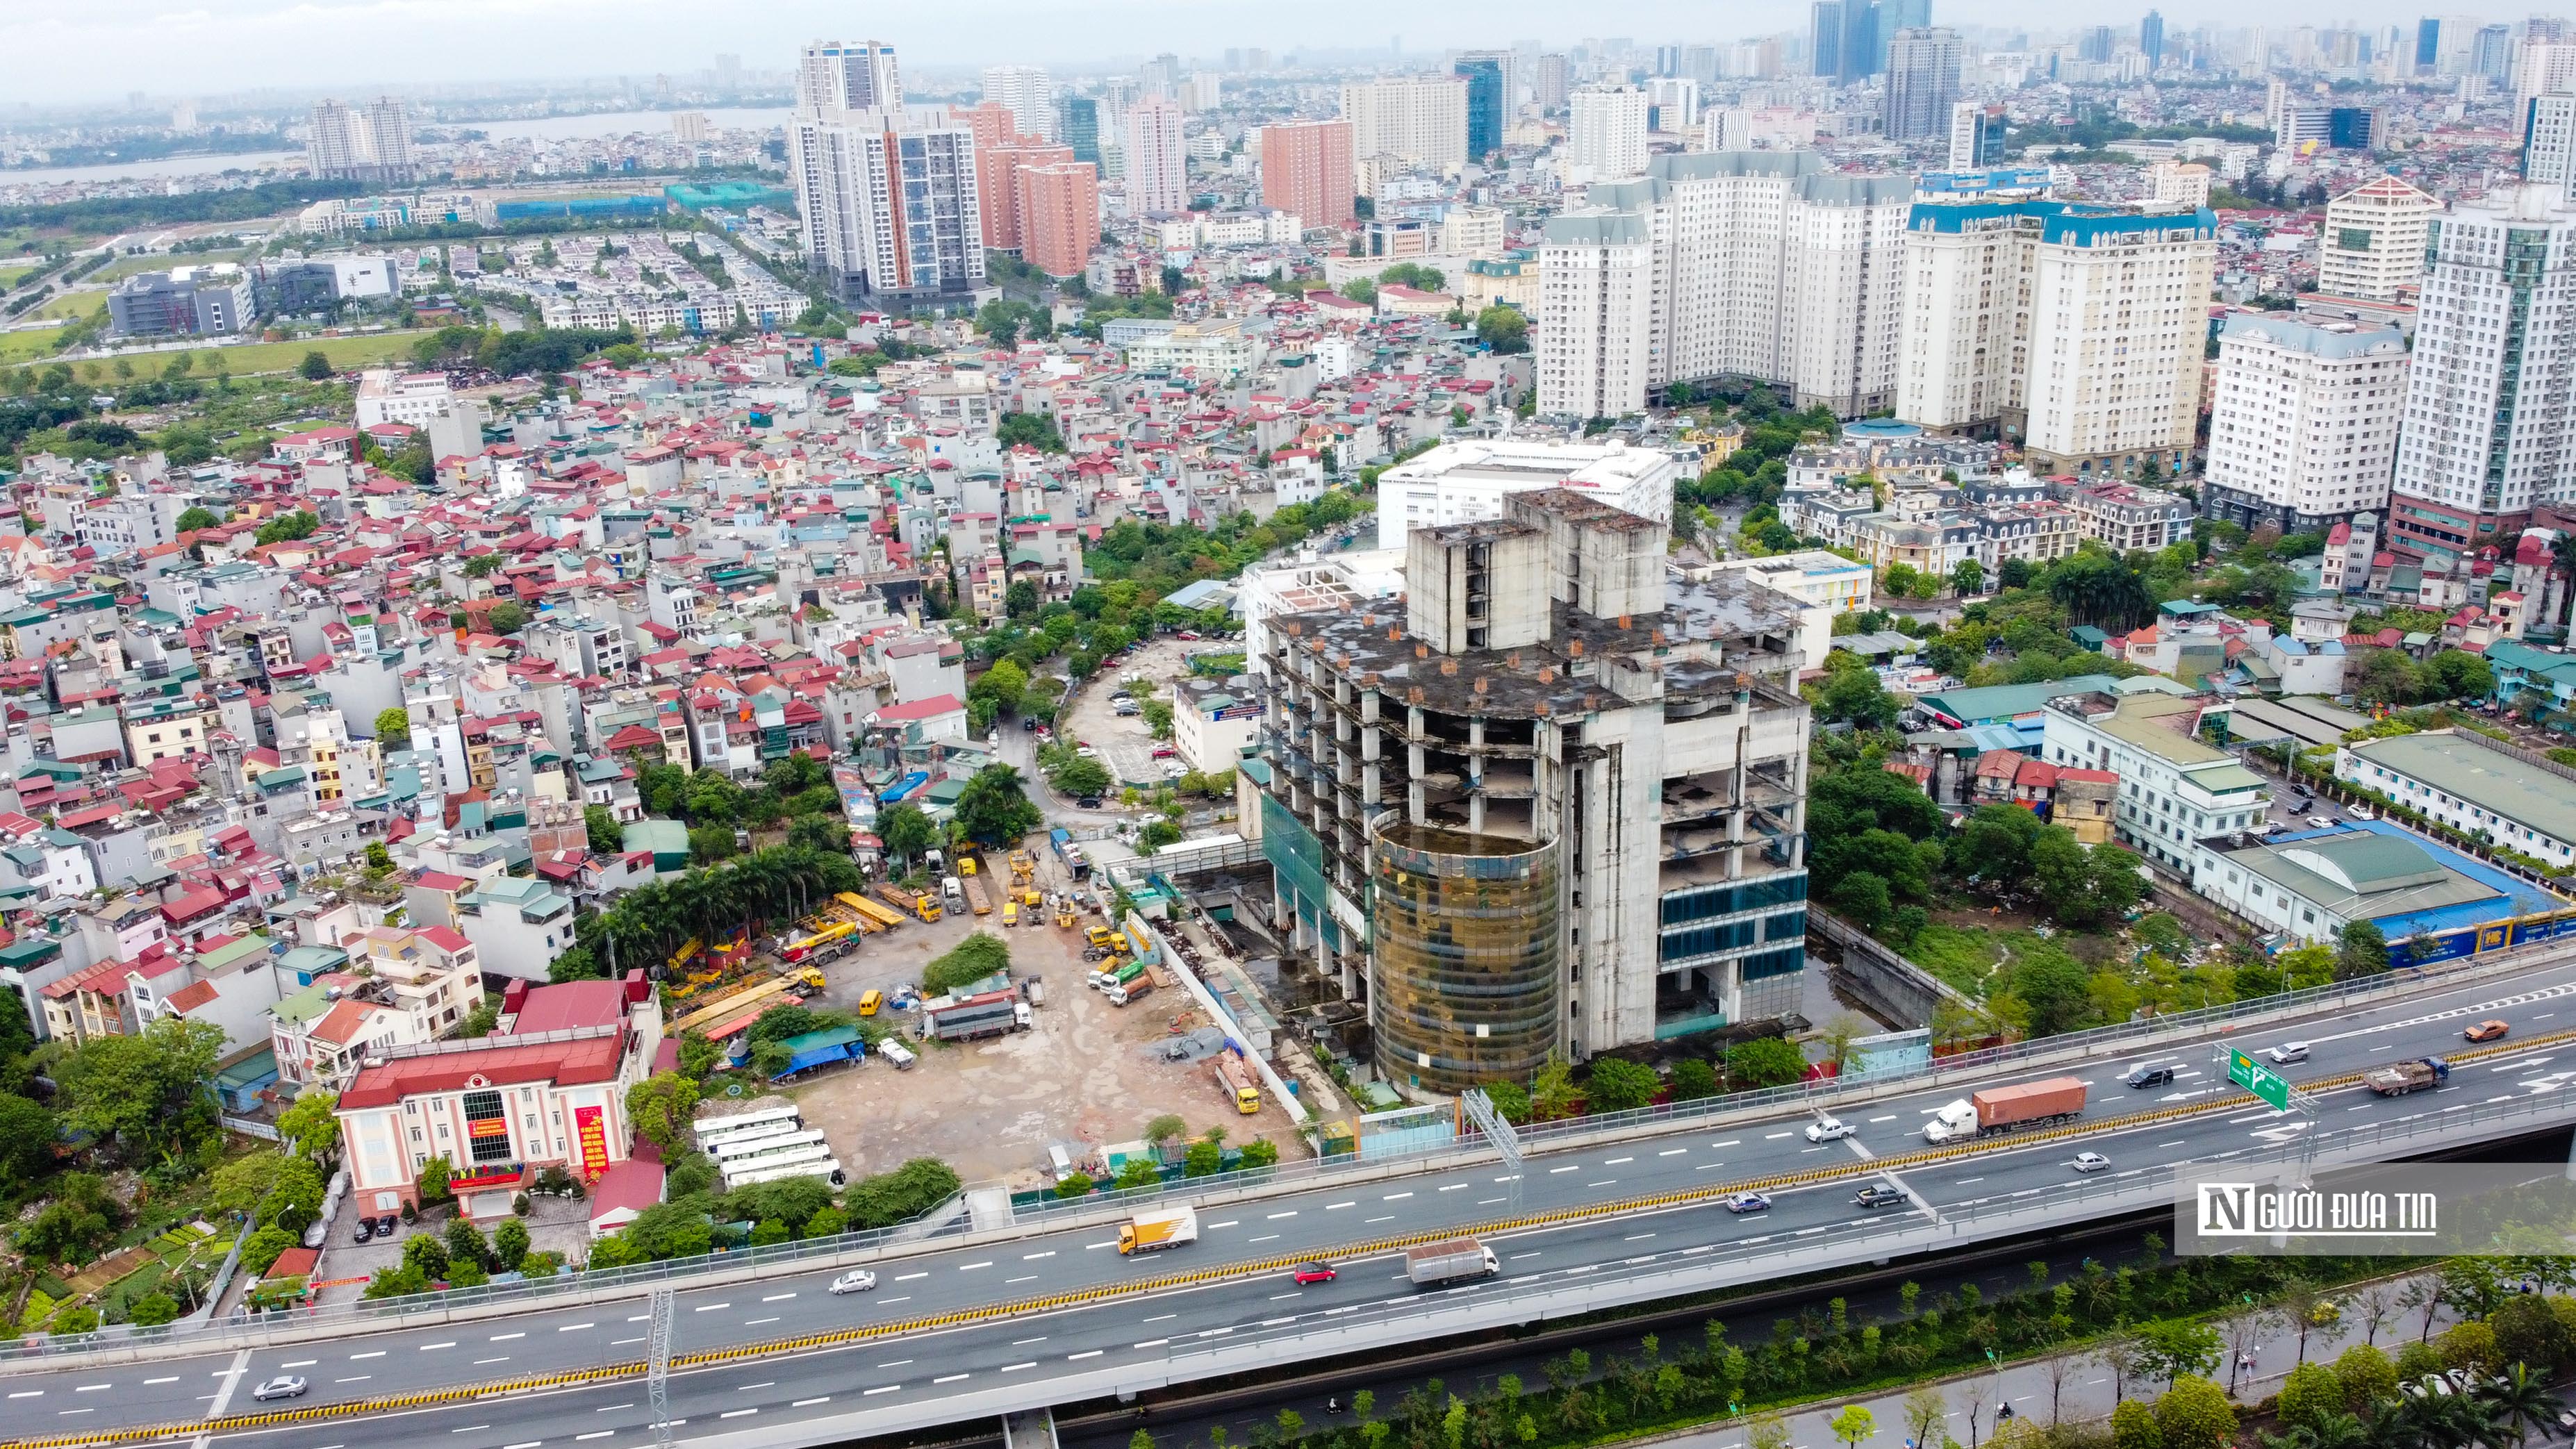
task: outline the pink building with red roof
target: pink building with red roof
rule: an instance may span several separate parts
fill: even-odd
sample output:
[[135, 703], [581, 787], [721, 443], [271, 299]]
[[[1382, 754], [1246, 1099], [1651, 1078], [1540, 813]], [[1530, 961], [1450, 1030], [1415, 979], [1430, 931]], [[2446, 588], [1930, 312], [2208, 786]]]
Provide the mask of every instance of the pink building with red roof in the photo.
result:
[[445, 1158], [462, 1210], [477, 1219], [509, 1216], [512, 1197], [547, 1166], [561, 1166], [594, 1185], [634, 1154], [624, 1101], [628, 1088], [650, 1074], [661, 1039], [661, 1012], [652, 986], [635, 971], [622, 981], [531, 986], [514, 982], [504, 997], [502, 1017], [511, 1027], [482, 1040], [395, 1047], [362, 1063], [336, 1107], [354, 1202], [360, 1212], [388, 1212], [418, 1201], [418, 1173], [433, 1158]]

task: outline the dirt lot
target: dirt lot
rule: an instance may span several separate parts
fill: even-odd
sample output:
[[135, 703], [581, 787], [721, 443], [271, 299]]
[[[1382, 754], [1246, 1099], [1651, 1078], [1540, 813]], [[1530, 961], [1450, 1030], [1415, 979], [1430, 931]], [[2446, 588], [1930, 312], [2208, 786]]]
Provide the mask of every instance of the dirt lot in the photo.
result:
[[[1167, 1111], [1182, 1115], [1194, 1133], [1222, 1124], [1234, 1143], [1265, 1134], [1291, 1155], [1300, 1155], [1285, 1113], [1273, 1102], [1253, 1117], [1241, 1116], [1221, 1094], [1206, 1063], [1167, 1063], [1156, 1053], [1179, 1018], [1184, 1029], [1206, 1023], [1186, 992], [1175, 987], [1120, 1009], [1081, 984], [1086, 969], [1077, 937], [1048, 925], [1005, 932], [1016, 975], [1039, 974], [1046, 982], [1047, 1004], [1037, 1010], [1035, 1030], [964, 1045], [920, 1044], [918, 1065], [900, 1073], [878, 1059], [832, 1072], [791, 1092], [809, 1124], [825, 1131], [840, 1161], [853, 1177], [885, 1171], [916, 1155], [940, 1156], [970, 1182], [1006, 1180], [1015, 1188], [1039, 1186], [1049, 1144], [1098, 1144], [1135, 1139], [1148, 1119]], [[906, 927], [834, 966], [827, 1001], [852, 1003], [867, 986], [917, 980], [920, 966], [972, 930], [972, 917]], [[908, 1013], [891, 1019], [909, 1033], [917, 1018]]]
[[1185, 771], [1178, 758], [1152, 759], [1154, 741], [1141, 716], [1117, 717], [1107, 698], [1131, 675], [1153, 682], [1127, 685], [1138, 699], [1168, 696], [1167, 681], [1187, 674], [1186, 658], [1195, 653], [1230, 647], [1208, 641], [1155, 638], [1110, 672], [1090, 682], [1073, 701], [1063, 720], [1068, 739], [1091, 743], [1113, 776], [1127, 784], [1150, 786], [1178, 776]]

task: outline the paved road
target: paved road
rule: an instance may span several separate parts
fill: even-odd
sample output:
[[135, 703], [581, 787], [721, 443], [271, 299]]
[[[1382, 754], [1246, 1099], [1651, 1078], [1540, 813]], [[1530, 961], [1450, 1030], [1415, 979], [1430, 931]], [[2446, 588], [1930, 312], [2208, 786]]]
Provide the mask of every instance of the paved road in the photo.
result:
[[[833, 1298], [821, 1273], [680, 1292], [675, 1354], [1025, 1301], [1044, 1295], [1334, 1250], [1371, 1240], [1695, 1189], [1921, 1149], [1920, 1122], [1954, 1094], [1916, 1090], [1848, 1111], [1860, 1134], [1839, 1143], [1808, 1143], [1796, 1119], [1679, 1133], [1530, 1159], [1518, 1188], [1493, 1164], [1247, 1202], [1203, 1212], [1200, 1243], [1134, 1261], [1117, 1255], [1112, 1229], [1077, 1229], [880, 1263], [877, 1291]], [[1180, 1349], [1414, 1304], [1396, 1255], [1386, 1251], [1341, 1260], [1337, 1281], [1299, 1288], [1282, 1272], [1116, 1296], [1072, 1307], [678, 1375], [681, 1412], [777, 1419], [850, 1413], [872, 1399], [917, 1401], [1161, 1359]], [[400, 1330], [240, 1355], [42, 1371], [0, 1378], [7, 1423], [23, 1435], [200, 1419], [247, 1408], [248, 1386], [278, 1372], [306, 1375], [318, 1404], [635, 1361], [645, 1352], [642, 1301], [560, 1305], [500, 1320]], [[1740, 1216], [1696, 1204], [1494, 1236], [1511, 1286], [1765, 1251], [1813, 1237], [1818, 1248], [1874, 1231], [1886, 1220], [1856, 1207], [1849, 1180], [1778, 1192], [1770, 1212]], [[2576, 1025], [2576, 963], [2249, 1036], [2252, 1046], [2303, 1037], [2315, 1055], [2292, 1079], [2328, 1078], [2391, 1059], [2456, 1048], [2462, 1023], [2502, 1015], [2528, 1034]], [[635, 1385], [542, 1392], [504, 1421], [469, 1404], [422, 1412], [423, 1427], [453, 1449], [577, 1443], [569, 1432], [635, 1437], [650, 1423]], [[2066, 1168], [2074, 1146], [2005, 1141], [1902, 1175], [1914, 1205], [1883, 1210], [1890, 1216], [2017, 1204], [2087, 1182]], [[2247, 1100], [2248, 1110], [2106, 1129], [2081, 1144], [2111, 1157], [2113, 1177], [2265, 1150], [2305, 1129]], [[2570, 1084], [2576, 1057], [2543, 1047], [2502, 1062], [2464, 1065], [2442, 1093], [2383, 1100], [2354, 1087], [2322, 1095], [2314, 1129], [2322, 1134]], [[2119, 1081], [2131, 1062], [2104, 1059], [2075, 1072], [2092, 1083], [2097, 1119], [2231, 1093], [2194, 1048], [2173, 1091], [2130, 1093]], [[384, 1440], [386, 1425], [324, 1422], [263, 1437], [299, 1449]]]

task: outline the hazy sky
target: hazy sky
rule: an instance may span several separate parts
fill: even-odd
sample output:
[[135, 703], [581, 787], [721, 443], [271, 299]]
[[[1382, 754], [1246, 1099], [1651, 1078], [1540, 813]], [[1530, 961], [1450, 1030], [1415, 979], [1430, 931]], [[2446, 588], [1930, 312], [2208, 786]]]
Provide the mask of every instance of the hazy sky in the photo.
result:
[[[782, 67], [801, 38], [881, 36], [928, 66], [1014, 61], [1065, 64], [1164, 50], [1210, 54], [1229, 46], [1382, 45], [1400, 33], [1407, 50], [1504, 43], [1524, 35], [1570, 45], [1585, 35], [1627, 35], [1641, 42], [1735, 38], [1801, 24], [1808, 8], [1797, 0], [1638, 0], [1575, 6], [1560, 0], [1171, 0], [910, 0], [900, 4], [773, 0], [734, 4], [696, 0], [13, 0], [0, 0], [0, 104], [105, 101], [139, 88], [155, 95], [216, 93], [274, 86], [358, 91], [387, 83], [698, 71], [718, 52], [740, 53], [748, 67]], [[1934, 0], [1935, 22], [2038, 26], [2134, 22], [2150, 1]], [[2227, 24], [2412, 23], [2390, 0], [2325, 16], [2285, 0], [2238, 0], [2224, 9]], [[2187, 29], [2201, 14], [2172, 5], [2167, 25]]]

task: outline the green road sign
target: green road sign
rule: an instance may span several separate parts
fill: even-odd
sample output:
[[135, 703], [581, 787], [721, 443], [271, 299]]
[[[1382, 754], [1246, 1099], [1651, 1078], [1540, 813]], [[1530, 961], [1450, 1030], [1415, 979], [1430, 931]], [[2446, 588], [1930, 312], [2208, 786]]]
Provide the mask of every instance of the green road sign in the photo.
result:
[[2248, 1090], [2277, 1110], [2286, 1111], [2290, 1109], [2290, 1088], [2285, 1079], [2261, 1065], [2243, 1051], [2230, 1049], [2228, 1075], [2231, 1082]]

